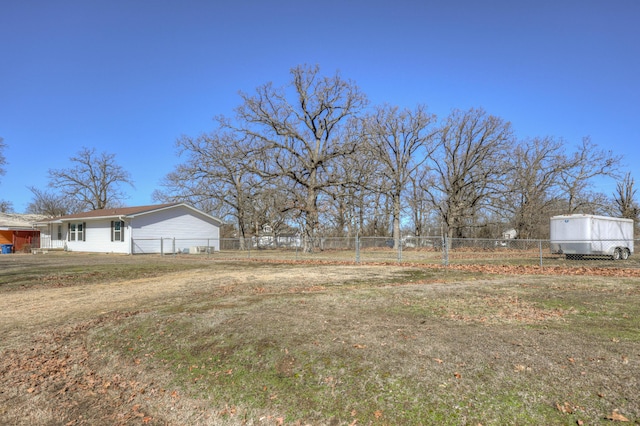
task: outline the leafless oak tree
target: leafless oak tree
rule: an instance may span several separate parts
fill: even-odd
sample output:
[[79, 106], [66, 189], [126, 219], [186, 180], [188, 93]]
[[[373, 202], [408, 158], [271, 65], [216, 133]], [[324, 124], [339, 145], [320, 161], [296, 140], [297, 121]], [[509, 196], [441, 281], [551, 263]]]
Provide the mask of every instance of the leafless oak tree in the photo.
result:
[[592, 142], [590, 138], [585, 137], [572, 155], [566, 158], [567, 166], [559, 178], [560, 189], [565, 193], [565, 214], [570, 214], [578, 212], [594, 213], [594, 200], [600, 194], [594, 194], [589, 191], [594, 185], [594, 178], [601, 177], [619, 178], [619, 169], [622, 156], [614, 155], [612, 151], [598, 149], [596, 144]]
[[253, 174], [244, 167], [248, 149], [233, 133], [220, 131], [219, 129], [209, 134], [204, 134], [194, 138], [185, 136], [176, 142], [180, 155], [186, 157], [184, 162], [178, 165], [175, 170], [167, 175], [162, 182], [165, 190], [154, 192], [154, 199], [164, 201], [187, 201], [210, 213], [214, 212], [221, 217], [232, 216], [237, 224], [237, 230], [242, 241], [251, 234], [254, 203], [260, 183]]
[[97, 154], [95, 149], [83, 147], [75, 156], [70, 158], [73, 167], [65, 169], [52, 169], [48, 171], [49, 177], [49, 186], [60, 190], [63, 195], [77, 201], [78, 205], [83, 209], [97, 210], [118, 205], [126, 197], [121, 188], [122, 184], [134, 185], [129, 173], [115, 162], [115, 154], [109, 154], [105, 152]]
[[632, 219], [637, 223], [640, 218], [640, 206], [636, 198], [636, 192], [635, 183], [633, 177], [631, 177], [630, 173], [627, 173], [622, 181], [618, 182], [616, 188], [613, 199], [614, 203], [617, 208], [617, 213], [620, 217]]
[[512, 162], [511, 173], [508, 178], [509, 190], [505, 195], [505, 210], [512, 215], [512, 222], [520, 238], [543, 238], [544, 234], [548, 227], [548, 219], [553, 213], [553, 208], [557, 206], [561, 197], [559, 189], [559, 178], [569, 165], [564, 154], [563, 141], [547, 137], [521, 141], [511, 152], [510, 158]]
[[45, 190], [42, 190], [32, 186], [27, 188], [32, 192], [33, 196], [31, 201], [28, 205], [26, 211], [28, 213], [44, 215], [50, 217], [62, 216], [78, 212], [79, 210], [75, 199], [66, 197], [60, 194]]
[[437, 218], [433, 217], [436, 210], [432, 204], [425, 195], [423, 188], [429, 185], [431, 177], [429, 176], [430, 170], [426, 167], [421, 167], [410, 178], [408, 189], [407, 204], [410, 211], [410, 219], [413, 232], [416, 237], [424, 237], [432, 235], [432, 233], [439, 233], [441, 221]]
[[254, 95], [242, 94], [243, 104], [236, 109], [237, 121], [230, 126], [252, 144], [255, 161], [248, 164], [265, 179], [276, 178], [283, 179], [294, 197], [291, 208], [297, 210], [304, 218], [305, 250], [310, 250], [319, 225], [319, 200], [323, 191], [342, 183], [342, 177], [331, 172], [332, 162], [341, 157], [353, 153], [357, 143], [345, 130], [345, 124], [366, 105], [366, 99], [355, 84], [344, 80], [337, 74], [330, 77], [321, 77], [318, 67], [299, 66], [291, 70], [290, 93], [284, 88], [276, 88], [270, 83], [258, 87]]
[[[4, 151], [7, 145], [0, 136], [0, 176], [3, 176], [6, 172], [4, 167], [7, 163], [6, 156], [5, 158]], [[9, 201], [0, 199], [0, 212], [10, 212], [13, 208], [13, 204]]]
[[6, 171], [5, 170], [4, 166], [8, 163], [4, 154], [4, 150], [6, 149], [6, 143], [5, 143], [3, 138], [0, 137], [0, 176], [4, 175]]
[[392, 205], [394, 248], [398, 248], [400, 240], [400, 223], [402, 207], [403, 195], [411, 178], [419, 167], [426, 162], [433, 152], [434, 148], [433, 139], [436, 132], [434, 115], [427, 113], [426, 107], [421, 105], [412, 110], [400, 110], [396, 107], [387, 105], [377, 108], [375, 112], [366, 118], [365, 124], [369, 153], [380, 165], [379, 170], [384, 181], [386, 192]]
[[561, 213], [596, 212], [604, 194], [590, 192], [596, 178], [616, 176], [620, 158], [599, 149], [587, 137], [579, 148], [567, 155], [564, 142], [550, 138], [538, 138], [516, 143], [509, 123], [480, 109], [455, 110], [437, 125], [422, 105], [412, 110], [385, 105], [363, 115], [368, 100], [357, 86], [338, 75], [322, 76], [318, 67], [299, 66], [292, 69], [290, 83], [280, 88], [268, 83], [258, 87], [254, 94], [241, 93], [242, 102], [232, 117], [218, 116], [214, 132], [194, 138], [184, 137], [178, 141], [179, 150], [185, 161], [165, 177], [163, 190], [154, 192], [154, 198], [163, 201], [186, 201], [221, 217], [233, 217], [240, 237], [257, 236], [266, 224], [275, 236], [279, 230], [290, 232], [294, 224], [303, 232], [305, 249], [310, 251], [321, 236], [393, 236], [397, 247], [401, 226], [412, 226], [417, 237], [429, 234], [429, 229], [442, 230], [448, 238], [471, 236], [481, 238], [494, 236], [507, 223], [515, 226], [522, 238], [544, 238], [548, 216]]
[[494, 205], [493, 201], [504, 193], [504, 178], [507, 174], [507, 162], [505, 156], [513, 141], [510, 124], [495, 116], [489, 115], [482, 109], [472, 109], [467, 111], [454, 110], [442, 126], [439, 133], [436, 151], [430, 164], [432, 169], [431, 178], [422, 183], [427, 198], [439, 212], [448, 238], [464, 237], [463, 229], [474, 225], [474, 218], [481, 209], [492, 209]]
[[13, 211], [13, 205], [11, 202], [4, 200], [0, 200], [0, 212], [4, 213], [8, 213]]

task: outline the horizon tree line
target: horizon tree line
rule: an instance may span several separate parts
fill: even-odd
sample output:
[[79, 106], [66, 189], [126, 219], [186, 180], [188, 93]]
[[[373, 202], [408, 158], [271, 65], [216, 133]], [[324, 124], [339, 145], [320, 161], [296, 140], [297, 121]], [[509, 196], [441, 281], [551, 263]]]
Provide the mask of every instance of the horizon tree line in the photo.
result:
[[[427, 236], [441, 233], [450, 238], [496, 238], [507, 228], [515, 229], [519, 238], [548, 238], [549, 215], [579, 213], [616, 215], [638, 220], [639, 212], [633, 178], [620, 173], [621, 157], [600, 148], [587, 137], [570, 152], [565, 140], [548, 137], [516, 139], [510, 123], [479, 108], [454, 111], [439, 119], [422, 104], [410, 109], [386, 104], [370, 107], [366, 96], [353, 81], [343, 79], [338, 72], [329, 76], [322, 75], [318, 66], [298, 66], [291, 69], [289, 84], [279, 87], [267, 82], [252, 93], [240, 93], [241, 102], [232, 116], [217, 116], [212, 131], [195, 136], [183, 136], [176, 141], [177, 153], [182, 162], [165, 176], [152, 198], [159, 202], [187, 202], [234, 225], [228, 236], [247, 237], [258, 234], [263, 225], [269, 225], [275, 234], [298, 229], [305, 238], [305, 250], [312, 250], [321, 236], [391, 236], [396, 246], [403, 235]], [[75, 167], [49, 171], [50, 187], [58, 188], [59, 193], [30, 188], [35, 197], [28, 211], [47, 214], [110, 207], [123, 202], [122, 184], [134, 186], [130, 174], [116, 164], [114, 155], [84, 148], [71, 160]], [[617, 190], [611, 197], [594, 190], [597, 179], [616, 179]], [[72, 200], [71, 206], [58, 201], [57, 210], [43, 201]]]

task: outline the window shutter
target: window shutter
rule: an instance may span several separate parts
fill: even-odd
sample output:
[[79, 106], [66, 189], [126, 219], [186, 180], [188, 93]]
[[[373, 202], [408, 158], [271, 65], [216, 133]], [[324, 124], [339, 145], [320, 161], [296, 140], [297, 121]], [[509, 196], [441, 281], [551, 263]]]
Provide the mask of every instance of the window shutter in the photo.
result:
[[114, 221], [111, 221], [111, 241], [114, 241]]
[[70, 241], [70, 237], [71, 231], [70, 233], [71, 227], [71, 223], [68, 223], [68, 230], [67, 237], [67, 241]]
[[120, 241], [123, 242], [125, 241], [124, 228], [124, 221], [121, 221], [120, 224]]
[[83, 222], [83, 241], [86, 241], [86, 233], [87, 231], [86, 222]]

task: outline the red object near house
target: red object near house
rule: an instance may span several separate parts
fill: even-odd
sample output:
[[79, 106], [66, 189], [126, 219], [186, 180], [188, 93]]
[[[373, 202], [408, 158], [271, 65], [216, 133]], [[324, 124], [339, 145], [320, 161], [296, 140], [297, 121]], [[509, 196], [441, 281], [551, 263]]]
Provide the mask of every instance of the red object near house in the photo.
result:
[[14, 252], [31, 251], [31, 249], [39, 247], [39, 236], [40, 232], [35, 230], [29, 231], [14, 231]]
[[0, 230], [0, 244], [12, 244], [14, 253], [25, 251], [30, 251], [30, 249], [39, 247], [39, 236], [40, 232], [36, 230]]
[[40, 215], [27, 215], [11, 213], [0, 213], [0, 245], [6, 246], [10, 244], [12, 253], [31, 252], [31, 248], [38, 248], [40, 241], [40, 231], [34, 227], [34, 223], [43, 217]]

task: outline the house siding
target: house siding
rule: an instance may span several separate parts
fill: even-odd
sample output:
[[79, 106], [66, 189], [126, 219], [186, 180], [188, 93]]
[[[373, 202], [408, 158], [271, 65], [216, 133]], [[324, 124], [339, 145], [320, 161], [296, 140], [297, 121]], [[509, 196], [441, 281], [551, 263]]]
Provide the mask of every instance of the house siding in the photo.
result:
[[[69, 241], [68, 234], [69, 230], [66, 224], [63, 228], [63, 232], [66, 243], [67, 250], [71, 251], [92, 252], [115, 253], [129, 253], [130, 246], [128, 243], [130, 234], [126, 228], [124, 229], [125, 235], [125, 241], [111, 241], [111, 219], [101, 219], [97, 220], [84, 221], [86, 225], [85, 233], [86, 233], [84, 241]], [[83, 221], [79, 220], [70, 223], [82, 223]]]
[[[133, 253], [167, 253], [188, 251], [192, 247], [210, 246], [217, 251], [219, 250], [219, 226], [215, 220], [207, 216], [202, 215], [184, 206], [157, 211], [130, 218], [127, 224], [131, 229], [133, 237]], [[165, 239], [162, 243], [159, 239]]]
[[[45, 238], [41, 241], [51, 246], [55, 243], [63, 243], [65, 250], [83, 252], [135, 254], [142, 253], [158, 253], [189, 252], [191, 247], [207, 247], [218, 252], [220, 245], [219, 237], [221, 221], [186, 205], [159, 205], [157, 209], [142, 207], [136, 213], [134, 208], [129, 208], [129, 215], [114, 210], [89, 212], [86, 216], [78, 215], [71, 217], [62, 217], [52, 223], [43, 223], [39, 225]], [[79, 224], [84, 223], [84, 239], [69, 241], [69, 224]], [[122, 241], [112, 241], [112, 221], [124, 221]], [[62, 227], [62, 240], [57, 240], [57, 227], [60, 223]], [[94, 212], [99, 212], [99, 216]]]

